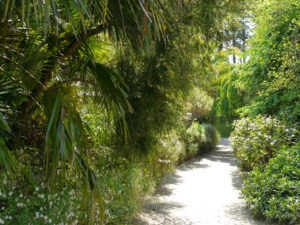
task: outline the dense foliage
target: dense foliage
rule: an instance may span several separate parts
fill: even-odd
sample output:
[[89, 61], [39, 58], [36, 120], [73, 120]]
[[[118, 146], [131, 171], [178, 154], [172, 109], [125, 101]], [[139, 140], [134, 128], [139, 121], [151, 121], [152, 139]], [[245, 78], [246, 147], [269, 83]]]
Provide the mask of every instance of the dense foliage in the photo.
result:
[[261, 214], [265, 216], [270, 220], [277, 219], [284, 224], [299, 224], [300, 220], [299, 213], [300, 215], [300, 203], [299, 199], [300, 191], [300, 163], [299, 165], [300, 157], [300, 142], [293, 147], [284, 147], [278, 152], [274, 158], [270, 160], [269, 164], [263, 167], [257, 167], [250, 173], [248, 178], [244, 182], [244, 186], [243, 193], [248, 203], [253, 210], [255, 214]]
[[241, 85], [248, 93], [248, 100], [250, 104], [244, 108], [244, 114], [251, 116], [261, 114], [277, 114], [286, 110], [299, 121], [300, 77], [299, 76], [299, 14], [300, 8], [299, 1], [295, 0], [273, 0], [271, 1], [265, 1], [255, 7], [254, 12], [255, 16], [254, 21], [257, 25], [255, 29], [255, 34], [250, 43], [249, 56], [249, 60], [245, 69]]
[[245, 175], [243, 193], [250, 207], [256, 214], [265, 216], [268, 220], [276, 220], [284, 224], [299, 224], [300, 220], [299, 205], [299, 176], [300, 172], [299, 143], [300, 134], [299, 127], [300, 120], [299, 113], [300, 100], [299, 79], [299, 20], [300, 6], [299, 1], [289, 0], [269, 0], [260, 2], [252, 8], [253, 21], [255, 25], [254, 34], [249, 43], [249, 59], [241, 68], [240, 77], [236, 83], [236, 87], [243, 93], [245, 106], [237, 110], [243, 118], [235, 122], [231, 142], [238, 164], [243, 171], [252, 171]]
[[210, 151], [215, 148], [216, 145], [219, 141], [219, 135], [217, 131], [213, 126], [209, 124], [205, 124], [193, 123], [186, 131], [183, 136], [185, 140], [185, 157], [187, 158], [191, 158], [201, 153], [209, 152]]
[[284, 146], [290, 146], [296, 143], [300, 137], [300, 133], [294, 128], [289, 126], [285, 123], [275, 118], [263, 116], [258, 116], [253, 119], [247, 118], [243, 118], [234, 122], [234, 130], [231, 135], [230, 139], [232, 148], [235, 155], [237, 157], [239, 166], [244, 170], [249, 171], [258, 166], [266, 165], [271, 158]]
[[[65, 1], [61, 0], [47, 1], [0, 1], [0, 8], [0, 171], [1, 181], [6, 180], [7, 186], [1, 188], [0, 207], [1, 223], [14, 224], [20, 221], [39, 224], [45, 222], [52, 223], [105, 224], [132, 224], [133, 215], [141, 208], [143, 197], [152, 192], [164, 174], [171, 172], [177, 163], [201, 152], [212, 150], [217, 142], [217, 134], [213, 127], [207, 124], [213, 100], [203, 86], [208, 86], [210, 61], [216, 47], [228, 38], [219, 31], [225, 26], [228, 13], [232, 16], [245, 6], [242, 1], [162, 1], [158, 0], [136, 1], [75, 0]], [[194, 136], [189, 134], [193, 120], [198, 122], [196, 136], [201, 132], [201, 139], [190, 141]], [[188, 150], [192, 144], [197, 144], [197, 152], [190, 155]], [[76, 198], [68, 194], [73, 188], [76, 193]], [[53, 195], [61, 199], [51, 204]], [[62, 201], [71, 203], [65, 206]], [[43, 183], [42, 188], [36, 183]]]

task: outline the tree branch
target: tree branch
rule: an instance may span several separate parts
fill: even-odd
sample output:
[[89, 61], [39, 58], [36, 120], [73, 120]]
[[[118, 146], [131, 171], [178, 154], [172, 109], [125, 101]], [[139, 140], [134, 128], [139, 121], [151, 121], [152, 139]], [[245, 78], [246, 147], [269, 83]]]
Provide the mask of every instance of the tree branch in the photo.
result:
[[108, 28], [102, 24], [97, 27], [93, 29], [86, 32], [86, 34], [81, 35], [81, 37], [80, 39], [76, 39], [73, 43], [70, 44], [62, 55], [61, 58], [63, 59], [69, 57], [81, 44], [92, 36], [94, 36], [105, 31]]
[[51, 56], [49, 61], [51, 61], [50, 65], [49, 62], [45, 64], [47, 66], [44, 66], [45, 70], [43, 72], [42, 70], [41, 79], [40, 83], [43, 85], [38, 85], [37, 87], [32, 90], [32, 95], [33, 99], [29, 99], [26, 101], [21, 105], [22, 109], [22, 114], [23, 118], [28, 119], [26, 120], [31, 119], [32, 115], [35, 110], [35, 101], [43, 94], [46, 89], [47, 84], [51, 79], [56, 66], [59, 60], [65, 59], [72, 55], [84, 41], [88, 40], [89, 38], [105, 31], [108, 27], [104, 25], [100, 25], [95, 28], [88, 31], [84, 34], [80, 35], [81, 39], [76, 39], [65, 49], [60, 57]]

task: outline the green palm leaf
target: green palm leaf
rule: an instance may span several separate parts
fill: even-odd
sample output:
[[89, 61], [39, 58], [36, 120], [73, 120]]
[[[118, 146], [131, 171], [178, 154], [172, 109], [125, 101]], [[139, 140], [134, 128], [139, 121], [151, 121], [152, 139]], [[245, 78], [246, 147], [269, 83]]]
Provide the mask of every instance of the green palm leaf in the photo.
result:
[[[88, 147], [88, 142], [83, 123], [77, 111], [65, 96], [63, 90], [54, 90], [47, 94], [48, 106], [46, 110], [46, 114], [51, 112], [49, 117], [45, 143], [44, 160], [45, 160], [44, 164], [47, 177], [50, 183], [55, 183], [57, 177], [59, 176], [57, 171], [61, 171], [64, 177], [68, 176], [69, 171], [68, 166], [71, 166], [71, 172], [78, 174], [81, 178], [82, 184], [89, 192], [94, 204], [98, 203], [100, 209], [101, 221], [103, 221], [103, 209], [100, 189], [98, 183], [96, 175], [88, 165], [85, 160]], [[50, 100], [55, 98], [54, 103]], [[95, 215], [91, 215], [92, 219]], [[93, 209], [90, 213], [93, 214]]]
[[0, 111], [0, 168], [4, 168], [6, 172], [13, 171], [17, 170], [16, 169], [16, 161], [8, 146], [6, 142], [11, 131], [10, 127], [9, 126], [2, 113]]

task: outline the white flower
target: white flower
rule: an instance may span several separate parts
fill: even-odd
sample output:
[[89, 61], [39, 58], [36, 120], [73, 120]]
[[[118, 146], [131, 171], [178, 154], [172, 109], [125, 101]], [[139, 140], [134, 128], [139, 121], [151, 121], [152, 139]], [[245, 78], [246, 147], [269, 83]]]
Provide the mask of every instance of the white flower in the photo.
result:
[[40, 207], [40, 211], [44, 210], [43, 209], [43, 207]]
[[39, 191], [39, 187], [35, 187], [35, 191], [39, 192], [37, 191]]
[[44, 198], [44, 194], [40, 194], [39, 196], [40, 198]]
[[4, 224], [4, 219], [3, 221], [0, 217], [0, 224]]
[[47, 216], [46, 214], [43, 218], [44, 218], [46, 221], [48, 217]]
[[49, 203], [50, 207], [54, 204], [53, 203], [51, 200]]
[[52, 221], [52, 219], [50, 217], [48, 221], [50, 224]]
[[22, 203], [17, 203], [17, 207], [23, 207], [25, 205]]
[[9, 192], [9, 196], [12, 196], [13, 192]]
[[19, 197], [22, 198], [23, 198], [23, 194], [20, 194]]

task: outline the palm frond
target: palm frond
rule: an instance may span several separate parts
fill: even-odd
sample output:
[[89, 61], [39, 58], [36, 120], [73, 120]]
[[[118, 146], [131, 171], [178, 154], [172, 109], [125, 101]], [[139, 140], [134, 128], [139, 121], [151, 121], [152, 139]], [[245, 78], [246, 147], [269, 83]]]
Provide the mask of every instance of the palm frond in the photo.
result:
[[45, 103], [49, 103], [48, 104], [45, 110], [48, 118], [48, 125], [46, 135], [44, 157], [44, 164], [47, 177], [50, 183], [54, 183], [60, 172], [65, 178], [70, 171], [68, 166], [71, 166], [71, 172], [78, 174], [81, 178], [83, 186], [90, 191], [90, 196], [93, 200], [93, 205], [97, 202], [100, 208], [101, 221], [103, 221], [103, 211], [101, 194], [96, 175], [86, 162], [86, 155], [88, 148], [88, 142], [83, 123], [78, 113], [65, 94], [64, 90], [51, 90], [46, 95]]
[[126, 92], [127, 86], [121, 76], [108, 67], [102, 64], [94, 62], [88, 62], [88, 66], [94, 77], [96, 81], [97, 86], [95, 90], [96, 90], [96, 95], [97, 97], [105, 107], [109, 111], [113, 113], [117, 118], [115, 120], [121, 123], [119, 127], [123, 130], [124, 138], [127, 139], [128, 132], [127, 127], [125, 116], [125, 112], [128, 111], [132, 112], [132, 108], [128, 100], [128, 97]]
[[11, 172], [16, 170], [16, 161], [8, 146], [6, 142], [11, 131], [11, 130], [6, 120], [1, 112], [0, 113], [0, 168], [4, 168], [5, 170], [5, 172]]

